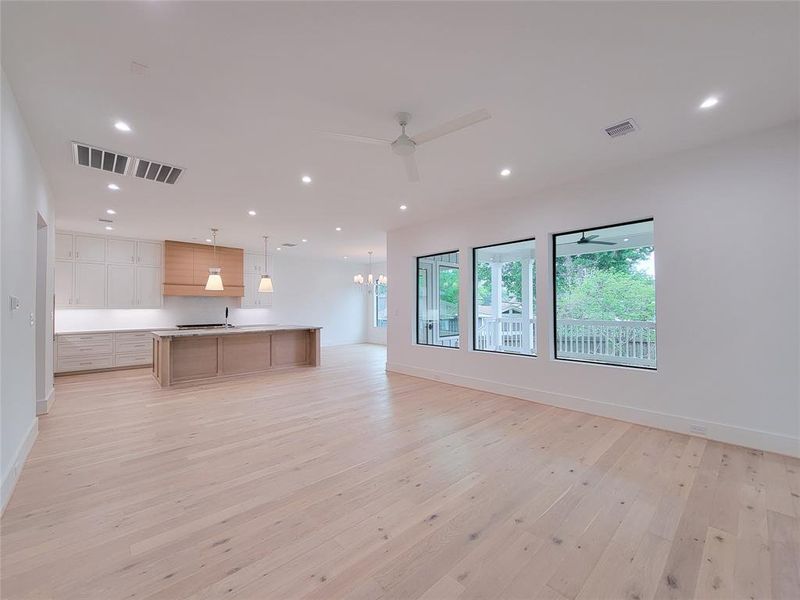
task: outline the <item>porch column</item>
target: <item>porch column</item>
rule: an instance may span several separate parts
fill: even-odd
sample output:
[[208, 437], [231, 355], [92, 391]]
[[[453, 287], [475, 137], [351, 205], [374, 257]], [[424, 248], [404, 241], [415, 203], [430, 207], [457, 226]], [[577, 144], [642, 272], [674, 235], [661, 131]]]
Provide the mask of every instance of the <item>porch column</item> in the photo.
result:
[[494, 330], [494, 343], [493, 350], [502, 350], [502, 324], [500, 320], [502, 312], [502, 263], [496, 258], [491, 261], [491, 313], [494, 320], [492, 325]]
[[533, 348], [533, 342], [531, 334], [532, 299], [531, 294], [531, 274], [532, 258], [529, 256], [522, 259], [521, 266], [521, 288], [522, 304], [521, 308], [522, 328], [522, 348], [523, 352], [531, 352]]

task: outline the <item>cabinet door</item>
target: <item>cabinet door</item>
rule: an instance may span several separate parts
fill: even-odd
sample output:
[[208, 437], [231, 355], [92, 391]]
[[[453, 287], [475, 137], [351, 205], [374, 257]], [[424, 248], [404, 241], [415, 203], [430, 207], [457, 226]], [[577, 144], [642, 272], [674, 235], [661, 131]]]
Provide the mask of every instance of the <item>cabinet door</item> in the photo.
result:
[[105, 262], [106, 239], [101, 237], [82, 235], [75, 235], [75, 259], [88, 262]]
[[94, 263], [79, 263], [75, 263], [75, 284], [74, 305], [81, 307], [103, 308], [105, 305], [106, 283], [106, 265]]
[[55, 304], [57, 308], [67, 308], [73, 306], [74, 263], [70, 261], [55, 260]]
[[245, 270], [245, 275], [252, 274], [261, 274], [263, 270], [263, 255], [251, 254], [245, 254], [244, 262]]
[[138, 241], [137, 244], [137, 264], [144, 266], [161, 266], [162, 254], [161, 244], [157, 242]]
[[132, 240], [115, 239], [109, 238], [107, 241], [107, 262], [121, 264], [134, 264], [136, 255], [136, 242]]
[[55, 259], [70, 260], [73, 258], [73, 235], [66, 233], [55, 233]]
[[107, 265], [107, 307], [112, 308], [132, 308], [136, 305], [135, 282], [135, 267], [132, 265]]
[[161, 271], [160, 267], [142, 267], [136, 266], [136, 295], [137, 299], [136, 304], [136, 308], [159, 308], [162, 304], [161, 279]]
[[165, 266], [164, 281], [167, 284], [182, 285], [190, 285], [194, 283], [194, 255], [193, 246], [174, 242], [167, 241], [165, 244]]

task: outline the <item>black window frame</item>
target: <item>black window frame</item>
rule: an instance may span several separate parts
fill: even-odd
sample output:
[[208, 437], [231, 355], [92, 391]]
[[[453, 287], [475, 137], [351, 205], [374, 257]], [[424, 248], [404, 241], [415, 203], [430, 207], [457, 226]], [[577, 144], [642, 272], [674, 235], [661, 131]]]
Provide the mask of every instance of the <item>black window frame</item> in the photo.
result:
[[654, 217], [648, 217], [612, 224], [564, 231], [551, 234], [551, 277], [552, 299], [552, 344], [553, 360], [569, 363], [600, 365], [640, 370], [648, 372], [657, 372], [657, 366], [632, 365], [599, 361], [593, 361], [570, 358], [559, 358], [557, 352], [558, 328], [557, 307], [556, 264], [557, 252], [556, 238], [560, 236], [587, 232], [623, 226], [656, 221]]
[[376, 282], [373, 292], [372, 327], [378, 329], [386, 329], [388, 326], [388, 309], [387, 312], [387, 317], [383, 325], [379, 324], [380, 320], [378, 318], [378, 301], [379, 299], [378, 290], [381, 286], [386, 289], [384, 299], [388, 299], [388, 284], [381, 284]]
[[[511, 241], [489, 244], [478, 246], [472, 248], [472, 311], [473, 315], [472, 322], [472, 351], [529, 358], [538, 358], [538, 338], [536, 344], [537, 353], [530, 354], [514, 353], [492, 350], [477, 349], [477, 297], [476, 274], [477, 265], [476, 256], [477, 250], [510, 244], [533, 241], [535, 250], [536, 237], [530, 237]], [[534, 291], [536, 288], [536, 283], [534, 280]], [[538, 302], [536, 312], [538, 313]], [[538, 336], [538, 327], [537, 329], [537, 338]]]
[[[419, 270], [420, 259], [430, 258], [447, 254], [459, 254], [459, 249], [437, 252], [424, 255], [420, 255], [415, 258], [415, 289], [416, 293], [415, 302], [415, 345], [426, 347], [443, 348], [454, 350], [459, 350], [461, 347], [460, 338], [458, 346], [447, 346], [429, 343], [420, 342], [419, 329], [420, 316], [419, 311], [419, 293], [420, 289], [419, 282]], [[459, 305], [460, 303], [460, 273], [461, 271], [459, 262]], [[459, 332], [457, 335], [461, 336], [459, 324]]]

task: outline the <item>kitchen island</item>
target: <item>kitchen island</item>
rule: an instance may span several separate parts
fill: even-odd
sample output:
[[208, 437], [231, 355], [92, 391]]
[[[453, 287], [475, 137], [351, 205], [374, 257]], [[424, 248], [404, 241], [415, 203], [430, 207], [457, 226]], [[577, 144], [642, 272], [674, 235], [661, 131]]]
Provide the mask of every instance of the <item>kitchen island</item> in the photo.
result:
[[320, 327], [288, 325], [263, 325], [259, 326], [225, 327], [205, 329], [178, 329], [153, 331], [153, 375], [162, 388], [178, 383], [261, 372], [291, 367], [320, 365]]

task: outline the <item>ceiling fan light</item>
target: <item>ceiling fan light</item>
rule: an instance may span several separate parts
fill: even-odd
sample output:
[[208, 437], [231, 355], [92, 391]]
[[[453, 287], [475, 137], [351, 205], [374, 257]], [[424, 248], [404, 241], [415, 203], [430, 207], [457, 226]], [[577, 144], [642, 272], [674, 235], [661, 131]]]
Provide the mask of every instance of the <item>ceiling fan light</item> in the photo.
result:
[[273, 293], [273, 283], [271, 277], [268, 275], [262, 275], [260, 281], [259, 285], [258, 292], [263, 293]]
[[221, 267], [209, 267], [209, 275], [205, 286], [205, 290], [210, 291], [224, 291], [223, 283], [221, 277]]

